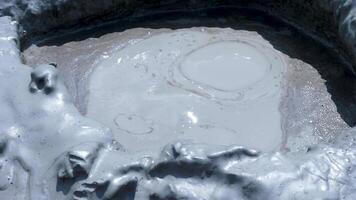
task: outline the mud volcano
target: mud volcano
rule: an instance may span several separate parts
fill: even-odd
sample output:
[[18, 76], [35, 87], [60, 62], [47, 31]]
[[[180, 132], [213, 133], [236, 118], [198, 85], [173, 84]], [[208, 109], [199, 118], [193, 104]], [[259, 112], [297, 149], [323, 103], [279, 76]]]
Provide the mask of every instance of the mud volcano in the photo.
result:
[[[356, 199], [355, 160], [356, 154], [354, 128], [356, 122], [355, 35], [355, 6], [353, 1], [216, 1], [154, 1], [150, 2], [132, 1], [65, 1], [51, 3], [40, 1], [0, 3], [0, 34], [1, 78], [0, 107], [6, 111], [0, 117], [0, 176], [0, 195], [8, 199], [208, 199]], [[301, 11], [309, 11], [301, 17]]]

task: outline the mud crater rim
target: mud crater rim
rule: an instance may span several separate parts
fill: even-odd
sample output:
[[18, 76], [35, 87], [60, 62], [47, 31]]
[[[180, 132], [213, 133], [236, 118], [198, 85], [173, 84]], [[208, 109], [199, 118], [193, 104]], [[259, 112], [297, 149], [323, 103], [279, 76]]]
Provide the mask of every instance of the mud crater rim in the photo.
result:
[[261, 52], [255, 47], [243, 41], [220, 41], [218, 42], [210, 43], [194, 50], [188, 53], [179, 65], [179, 70], [185, 78], [196, 84], [205, 87], [209, 87], [216, 90], [230, 92], [239, 90], [252, 85], [263, 79], [266, 74], [270, 71], [269, 67], [270, 63], [263, 53]]

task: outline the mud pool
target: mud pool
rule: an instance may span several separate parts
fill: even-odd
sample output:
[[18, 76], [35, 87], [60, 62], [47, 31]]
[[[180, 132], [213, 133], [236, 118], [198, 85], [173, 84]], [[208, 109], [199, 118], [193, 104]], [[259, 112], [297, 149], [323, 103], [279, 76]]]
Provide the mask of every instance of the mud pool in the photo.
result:
[[[112, 130], [117, 140], [133, 155], [141, 156], [159, 151], [162, 145], [178, 141], [187, 141], [197, 143], [220, 145], [240, 145], [269, 152], [276, 150], [306, 151], [310, 146], [321, 143], [330, 143], [342, 130], [348, 130], [350, 118], [340, 116], [335, 102], [326, 85], [325, 74], [336, 77], [343, 76], [343, 69], [335, 66], [343, 64], [331, 52], [327, 52], [321, 44], [311, 41], [300, 43], [306, 39], [287, 27], [273, 27], [256, 22], [247, 21], [238, 28], [213, 28], [203, 27], [175, 29], [159, 28], [136, 28], [105, 34], [101, 36], [52, 46], [54, 39], [47, 44], [33, 45], [24, 51], [24, 58], [28, 64], [35, 65], [44, 62], [56, 62], [67, 84], [77, 106], [83, 114], [103, 124]], [[337, 101], [349, 101], [340, 96]], [[342, 79], [334, 85], [343, 85]]]

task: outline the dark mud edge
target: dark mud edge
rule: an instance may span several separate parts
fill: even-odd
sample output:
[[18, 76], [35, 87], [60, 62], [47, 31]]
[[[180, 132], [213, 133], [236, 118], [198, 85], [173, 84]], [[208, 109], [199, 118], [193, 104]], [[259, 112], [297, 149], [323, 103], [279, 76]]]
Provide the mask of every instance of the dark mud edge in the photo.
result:
[[217, 7], [235, 7], [262, 10], [270, 15], [276, 16], [282, 20], [291, 24], [312, 35], [317, 37], [322, 41], [327, 41], [333, 44], [329, 47], [337, 49], [337, 52], [343, 55], [345, 59], [350, 61], [349, 70], [356, 76], [356, 0], [213, 0], [209, 1], [201, 0], [116, 0], [60, 0], [56, 1], [38, 0], [24, 1], [26, 0], [7, 0], [0, 3], [0, 15], [10, 15], [20, 23], [19, 32], [21, 43], [27, 43], [33, 38], [63, 29], [86, 27], [95, 24], [100, 24], [105, 21], [115, 20], [140, 16], [156, 12], [163, 11], [167, 12], [181, 10], [190, 11], [206, 9]]

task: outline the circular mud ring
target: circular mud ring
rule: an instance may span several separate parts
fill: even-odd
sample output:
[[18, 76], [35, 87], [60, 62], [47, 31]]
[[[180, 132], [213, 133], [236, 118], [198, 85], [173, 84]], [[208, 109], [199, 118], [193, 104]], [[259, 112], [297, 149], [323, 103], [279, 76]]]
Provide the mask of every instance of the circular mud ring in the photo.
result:
[[285, 68], [285, 64], [281, 56], [272, 48], [256, 40], [248, 38], [242, 38], [239, 40], [232, 40], [212, 42], [197, 48], [180, 57], [171, 67], [170, 72], [170, 81], [176, 86], [198, 95], [212, 99], [220, 100], [237, 101], [251, 100], [272, 94], [281, 86], [278, 81], [283, 74]]
[[143, 117], [136, 115], [132, 115], [121, 113], [115, 117], [114, 122], [117, 127], [121, 130], [129, 134], [138, 135], [143, 135], [152, 133], [154, 129], [153, 126], [153, 122]]

